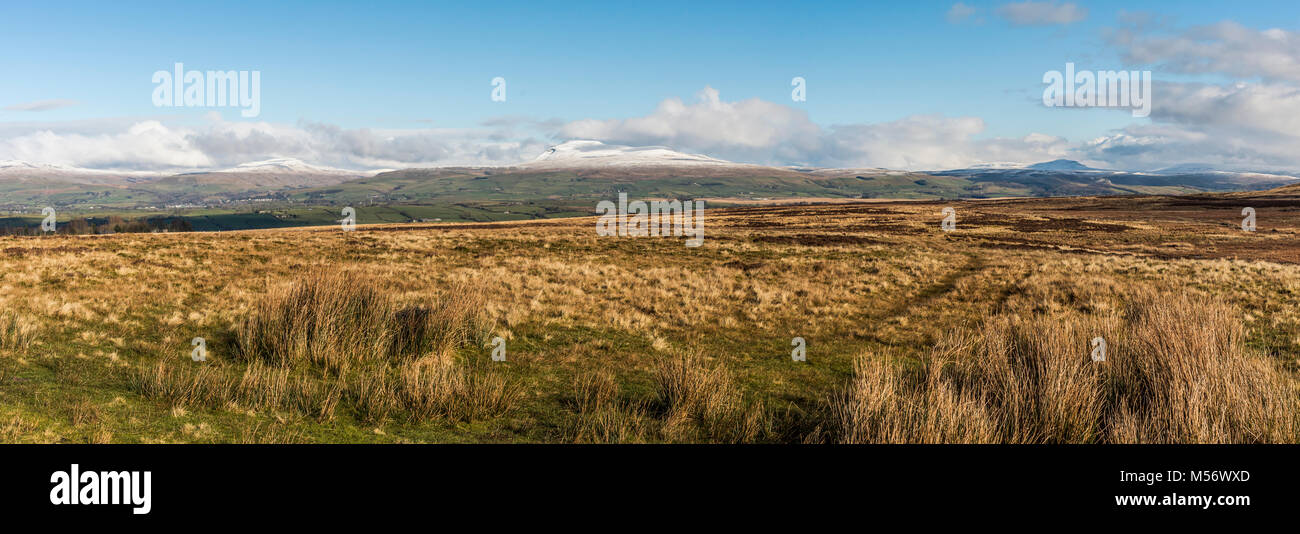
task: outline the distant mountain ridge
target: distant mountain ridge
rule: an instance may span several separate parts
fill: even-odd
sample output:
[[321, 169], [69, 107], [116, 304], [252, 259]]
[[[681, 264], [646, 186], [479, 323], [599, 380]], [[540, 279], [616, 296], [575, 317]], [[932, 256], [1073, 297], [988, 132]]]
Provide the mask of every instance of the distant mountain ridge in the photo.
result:
[[11, 161], [0, 162], [0, 206], [29, 206], [35, 204], [118, 207], [213, 204], [259, 200], [317, 203], [525, 202], [539, 200], [585, 203], [614, 197], [620, 192], [648, 198], [783, 199], [818, 198], [995, 198], [999, 197], [1161, 194], [1262, 190], [1298, 182], [1296, 177], [1284, 174], [1217, 170], [1196, 163], [1147, 172], [1096, 169], [1069, 158], [1024, 165], [1013, 163], [983, 163], [964, 169], [917, 172], [870, 168], [849, 169], [769, 166], [733, 162], [705, 155], [682, 152], [666, 147], [612, 145], [590, 140], [575, 140], [554, 145], [530, 161], [502, 166], [415, 168], [379, 171], [356, 171], [312, 164], [293, 158], [276, 158], [217, 169], [175, 173], [105, 171]]
[[517, 167], [534, 168], [629, 166], [726, 165], [744, 165], [703, 155], [679, 152], [666, 147], [653, 146], [637, 147], [617, 145], [608, 145], [598, 141], [586, 140], [573, 140], [551, 147], [531, 161], [520, 164]]
[[1064, 159], [1059, 159], [1051, 161], [1033, 164], [1027, 166], [1028, 169], [1041, 170], [1074, 171], [1082, 171], [1095, 170], [1076, 161]]

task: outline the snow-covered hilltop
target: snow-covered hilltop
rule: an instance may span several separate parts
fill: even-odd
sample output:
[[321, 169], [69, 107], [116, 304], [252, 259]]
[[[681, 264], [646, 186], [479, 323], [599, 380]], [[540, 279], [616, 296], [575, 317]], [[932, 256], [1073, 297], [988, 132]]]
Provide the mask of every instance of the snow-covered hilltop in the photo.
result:
[[281, 174], [339, 174], [355, 176], [368, 176], [382, 171], [355, 171], [332, 167], [313, 165], [294, 158], [276, 158], [267, 160], [244, 163], [231, 168], [216, 170], [211, 172], [234, 173]]
[[92, 169], [46, 163], [38, 163], [16, 160], [0, 160], [0, 180], [26, 182], [36, 179], [48, 181], [63, 181], [74, 183], [96, 184], [132, 182], [152, 179], [170, 174], [161, 172], [145, 171], [125, 171]]
[[184, 177], [207, 176], [214, 180], [248, 180], [259, 176], [269, 184], [284, 184], [315, 185], [340, 182], [352, 179], [372, 176], [385, 170], [358, 171], [310, 164], [294, 158], [277, 158], [268, 160], [243, 163], [230, 168], [157, 171], [94, 169], [47, 163], [36, 163], [17, 160], [0, 160], [0, 181], [20, 183], [58, 183], [100, 185], [125, 185], [164, 180], [170, 177]]
[[648, 146], [644, 147], [634, 147], [618, 145], [608, 145], [598, 141], [584, 140], [574, 140], [553, 146], [533, 160], [519, 165], [526, 168], [619, 167], [709, 165], [744, 165], [702, 155], [679, 152], [665, 147]]

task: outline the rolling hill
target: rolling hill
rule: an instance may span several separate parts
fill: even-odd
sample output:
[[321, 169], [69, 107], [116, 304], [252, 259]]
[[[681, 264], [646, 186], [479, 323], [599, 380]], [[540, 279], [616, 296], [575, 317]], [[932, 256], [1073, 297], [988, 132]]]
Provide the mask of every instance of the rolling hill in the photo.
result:
[[594, 141], [569, 141], [552, 147], [533, 160], [510, 166], [416, 168], [386, 171], [355, 171], [317, 166], [289, 158], [261, 161], [224, 169], [171, 174], [100, 171], [15, 162], [0, 164], [0, 206], [16, 212], [47, 205], [76, 209], [160, 209], [168, 207], [228, 207], [268, 201], [284, 205], [346, 205], [411, 204], [470, 207], [485, 203], [541, 203], [547, 212], [567, 212], [622, 193], [644, 198], [707, 198], [716, 202], [868, 198], [895, 199], [936, 199], [1164, 194], [1262, 190], [1297, 182], [1294, 176], [1272, 173], [1224, 171], [1200, 165], [1149, 172], [1095, 169], [1067, 159], [1029, 165], [991, 164], [962, 169], [916, 172], [869, 168], [855, 169], [780, 167], [740, 163], [658, 147], [613, 146]]

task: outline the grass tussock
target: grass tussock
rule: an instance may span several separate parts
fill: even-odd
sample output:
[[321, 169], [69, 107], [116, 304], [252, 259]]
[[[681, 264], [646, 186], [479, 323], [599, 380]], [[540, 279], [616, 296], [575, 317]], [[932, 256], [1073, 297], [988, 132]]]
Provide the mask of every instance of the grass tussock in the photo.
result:
[[430, 420], [469, 421], [504, 415], [517, 405], [523, 391], [495, 369], [463, 364], [454, 351], [486, 338], [492, 327], [485, 320], [479, 296], [457, 286], [433, 304], [405, 305], [365, 279], [345, 275], [310, 277], [268, 297], [236, 331], [235, 363], [228, 365], [159, 364], [131, 372], [130, 385], [145, 397], [165, 400], [175, 406], [197, 406], [289, 411], [323, 420], [332, 420], [340, 404], [349, 407], [357, 419], [374, 423], [397, 417], [414, 424]]
[[[857, 359], [854, 377], [831, 404], [832, 439], [845, 443], [1222, 443], [1293, 442], [1297, 439], [1297, 407], [1292, 380], [1272, 361], [1244, 347], [1244, 329], [1236, 311], [1217, 301], [1180, 294], [1138, 297], [1120, 317], [1104, 320], [1071, 313], [1060, 317], [1000, 318], [992, 321], [979, 333], [940, 344], [917, 367], [900, 367], [876, 356]], [[1107, 339], [1106, 361], [1093, 362], [1087, 343], [1098, 334]]]
[[261, 360], [281, 367], [305, 361], [341, 375], [356, 365], [379, 361], [408, 361], [430, 352], [440, 352], [485, 338], [492, 328], [484, 315], [481, 295], [462, 286], [452, 287], [443, 297], [432, 304], [406, 304], [398, 301], [373, 281], [357, 275], [333, 273], [307, 277], [267, 296], [236, 332], [236, 357], [245, 361]]
[[620, 388], [613, 373], [605, 368], [581, 373], [573, 380], [574, 408], [576, 416], [568, 431], [569, 439], [578, 443], [642, 443], [649, 440], [651, 422], [645, 402], [620, 399]]
[[666, 410], [662, 433], [670, 441], [751, 442], [769, 429], [765, 410], [761, 403], [746, 403], [742, 392], [724, 364], [717, 362], [710, 362], [697, 353], [689, 352], [659, 361], [654, 371], [660, 405]]
[[504, 415], [511, 411], [519, 401], [522, 393], [517, 384], [510, 382], [504, 375], [484, 369], [473, 369], [456, 363], [451, 357], [430, 358], [407, 365], [402, 370], [398, 397], [412, 420], [419, 421], [442, 418], [457, 421], [468, 421]]
[[650, 395], [635, 395], [622, 389], [614, 372], [607, 367], [582, 372], [573, 379], [570, 399], [565, 399], [574, 413], [565, 431], [566, 439], [580, 443], [635, 443], [654, 442], [733, 443], [764, 441], [773, 439], [772, 421], [763, 403], [747, 399], [725, 365], [707, 359], [694, 351], [672, 355], [656, 361], [651, 373], [653, 389]]
[[0, 349], [23, 351], [30, 349], [36, 338], [37, 327], [36, 323], [21, 315], [11, 312], [0, 313]]
[[506, 415], [518, 405], [522, 398], [522, 389], [503, 374], [488, 368], [477, 368], [459, 363], [452, 355], [434, 354], [416, 361], [405, 363], [394, 369], [382, 369], [369, 372], [356, 373], [348, 383], [348, 396], [360, 419], [373, 423], [382, 423], [397, 415], [403, 415], [408, 422], [421, 422], [438, 419], [464, 422]]
[[506, 415], [516, 407], [522, 398], [522, 388], [503, 374], [487, 366], [474, 367], [460, 362], [451, 354], [432, 354], [426, 357], [389, 369], [356, 374], [349, 382], [348, 395], [360, 419], [373, 423], [382, 423], [399, 414], [410, 422], [421, 422], [438, 419], [464, 422]]

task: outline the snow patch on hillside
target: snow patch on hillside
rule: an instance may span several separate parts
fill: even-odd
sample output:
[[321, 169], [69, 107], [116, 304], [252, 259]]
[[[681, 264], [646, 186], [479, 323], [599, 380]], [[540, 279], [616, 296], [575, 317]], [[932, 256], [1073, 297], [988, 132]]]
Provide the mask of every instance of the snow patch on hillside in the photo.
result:
[[574, 140], [553, 146], [533, 160], [519, 165], [525, 167], [624, 167], [651, 166], [714, 165], [743, 165], [703, 155], [683, 153], [664, 147], [651, 146], [635, 147], [616, 145], [608, 145], [598, 141], [584, 140]]

